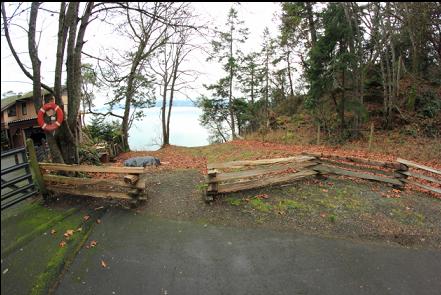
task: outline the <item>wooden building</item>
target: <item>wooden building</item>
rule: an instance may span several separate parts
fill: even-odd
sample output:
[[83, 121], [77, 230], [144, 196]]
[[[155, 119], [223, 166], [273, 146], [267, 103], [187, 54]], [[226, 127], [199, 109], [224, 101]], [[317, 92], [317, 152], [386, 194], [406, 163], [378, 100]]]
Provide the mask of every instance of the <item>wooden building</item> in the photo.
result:
[[[46, 137], [44, 131], [38, 126], [37, 119], [37, 114], [33, 100], [33, 94], [32, 91], [21, 95], [16, 95], [7, 97], [1, 100], [1, 147], [2, 151], [23, 146], [27, 138], [31, 138], [37, 146], [42, 144]], [[52, 100], [53, 96], [43, 89], [42, 103], [46, 103]], [[64, 110], [67, 111], [67, 95], [66, 91], [63, 91], [62, 99], [64, 106]]]

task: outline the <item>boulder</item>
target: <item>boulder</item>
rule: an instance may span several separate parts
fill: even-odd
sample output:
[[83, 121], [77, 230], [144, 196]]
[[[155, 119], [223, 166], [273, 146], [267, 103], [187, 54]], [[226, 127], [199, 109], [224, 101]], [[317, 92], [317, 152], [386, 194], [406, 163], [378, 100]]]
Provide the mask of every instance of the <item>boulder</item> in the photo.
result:
[[146, 156], [144, 157], [138, 157], [130, 158], [124, 161], [124, 166], [133, 167], [143, 167], [155, 165], [156, 166], [160, 165], [160, 161], [158, 158], [150, 156]]

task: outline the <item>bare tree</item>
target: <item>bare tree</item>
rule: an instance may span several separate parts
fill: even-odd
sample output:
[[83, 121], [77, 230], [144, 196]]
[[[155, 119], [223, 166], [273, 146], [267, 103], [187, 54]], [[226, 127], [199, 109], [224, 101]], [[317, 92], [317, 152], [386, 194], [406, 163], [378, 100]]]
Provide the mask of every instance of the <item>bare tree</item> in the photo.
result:
[[[94, 6], [94, 2], [89, 2], [83, 5], [76, 2], [62, 2], [58, 11], [59, 23], [57, 38], [57, 48], [55, 72], [54, 87], [50, 87], [42, 82], [40, 73], [41, 63], [38, 53], [38, 43], [36, 42], [37, 20], [39, 12], [41, 8], [41, 3], [37, 2], [32, 3], [29, 9], [22, 9], [22, 3], [17, 4], [15, 12], [8, 18], [4, 3], [2, 2], [3, 31], [8, 43], [10, 49], [17, 63], [27, 77], [33, 80], [33, 93], [36, 112], [40, 109], [42, 104], [41, 100], [42, 88], [46, 89], [50, 93], [54, 95], [56, 103], [62, 106], [63, 104], [61, 100], [63, 63], [66, 61], [68, 104], [68, 114], [60, 129], [55, 135], [47, 133], [48, 141], [54, 161], [72, 163], [77, 162], [77, 149], [76, 140], [74, 135], [77, 127], [77, 120], [79, 104], [81, 96], [81, 77], [80, 73], [81, 65], [81, 57], [85, 34], [87, 27], [91, 20], [92, 10]], [[12, 43], [9, 32], [9, 28], [17, 11], [25, 12], [29, 11], [29, 23], [27, 31], [28, 35], [28, 49], [32, 67], [32, 73], [28, 72], [24, 64], [18, 55]], [[82, 6], [82, 13], [80, 13], [80, 6]]]
[[[129, 150], [128, 137], [128, 132], [134, 120], [141, 118], [143, 115], [143, 108], [152, 106], [154, 102], [154, 98], [153, 77], [149, 71], [149, 63], [157, 51], [165, 45], [174, 33], [174, 29], [178, 27], [188, 27], [182, 24], [182, 20], [185, 16], [183, 11], [186, 4], [180, 3], [170, 3], [154, 2], [152, 3], [132, 3], [125, 7], [125, 11], [120, 13], [123, 14], [125, 21], [119, 25], [119, 32], [133, 41], [133, 49], [124, 53], [119, 60], [109, 57], [106, 58], [106, 63], [105, 70], [102, 71], [103, 79], [114, 87], [114, 98], [107, 102], [111, 111], [103, 114], [114, 116], [122, 120], [123, 145], [126, 150]], [[113, 110], [121, 104], [124, 110], [122, 115], [116, 114]]]
[[[190, 88], [190, 83], [195, 81], [198, 75], [198, 71], [181, 68], [183, 63], [191, 52], [201, 47], [194, 44], [192, 37], [196, 32], [193, 28], [185, 27], [178, 27], [169, 40], [160, 50], [154, 62], [150, 64], [150, 68], [159, 78], [158, 84], [161, 90], [162, 102], [161, 110], [162, 132], [162, 146], [164, 147], [170, 144], [170, 121], [174, 98], [176, 93], [184, 95], [183, 90]], [[190, 22], [192, 17], [190, 12], [187, 12], [188, 18], [182, 21], [186, 23]]]

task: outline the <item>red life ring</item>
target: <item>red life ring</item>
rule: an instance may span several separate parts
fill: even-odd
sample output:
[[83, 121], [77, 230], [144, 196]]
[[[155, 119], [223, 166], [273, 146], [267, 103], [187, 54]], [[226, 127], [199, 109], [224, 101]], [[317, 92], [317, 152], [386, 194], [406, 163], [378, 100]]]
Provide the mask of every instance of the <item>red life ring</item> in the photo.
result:
[[[40, 127], [44, 130], [50, 132], [55, 130], [59, 127], [60, 127], [64, 117], [62, 109], [57, 105], [53, 102], [51, 102], [46, 104], [41, 107], [38, 113], [37, 121]], [[56, 121], [52, 123], [47, 123], [44, 121], [44, 117], [45, 113], [49, 110], [54, 110], [56, 113]]]

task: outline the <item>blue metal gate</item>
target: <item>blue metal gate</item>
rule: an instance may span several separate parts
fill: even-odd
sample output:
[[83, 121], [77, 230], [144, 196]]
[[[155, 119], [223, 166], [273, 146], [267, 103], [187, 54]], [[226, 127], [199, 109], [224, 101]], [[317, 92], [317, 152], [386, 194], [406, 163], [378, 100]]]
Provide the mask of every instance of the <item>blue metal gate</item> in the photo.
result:
[[1, 211], [32, 196], [38, 192], [34, 185], [26, 153], [25, 147], [11, 150], [1, 153]]

